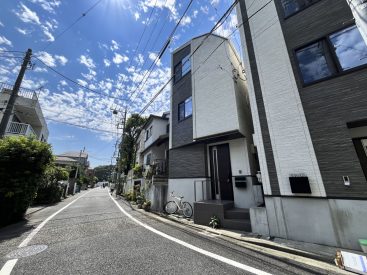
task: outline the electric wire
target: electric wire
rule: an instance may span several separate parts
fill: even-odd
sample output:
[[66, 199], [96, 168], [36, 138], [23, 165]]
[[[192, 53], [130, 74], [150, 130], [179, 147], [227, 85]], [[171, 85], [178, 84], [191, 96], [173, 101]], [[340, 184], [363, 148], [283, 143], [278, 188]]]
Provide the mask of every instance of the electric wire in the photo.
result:
[[[190, 0], [190, 1], [182, 15], [176, 24], [162, 48], [149, 68], [146, 72], [134, 91], [132, 93], [129, 98], [131, 104], [136, 97], [135, 94], [139, 90], [141, 91], [144, 86], [148, 80], [157, 62], [162, 56], [166, 50], [171, 41], [173, 36], [177, 29], [180, 25], [184, 17], [191, 6], [194, 0]], [[130, 108], [126, 107], [127, 111]], [[134, 98], [131, 97], [135, 96]]]
[[92, 127], [89, 127], [84, 125], [76, 124], [70, 122], [60, 121], [62, 120], [57, 120], [53, 118], [45, 117], [46, 120], [48, 120], [62, 124], [64, 124], [80, 128], [91, 130], [99, 132], [111, 133], [114, 134], [115, 132], [107, 130], [100, 129]]
[[41, 62], [43, 66], [52, 71], [61, 77], [74, 84], [90, 92], [97, 94], [101, 96], [110, 98], [122, 101], [125, 101], [125, 99], [118, 97], [110, 95], [105, 94], [96, 90], [90, 89], [90, 88], [86, 86], [81, 84], [78, 82], [67, 76], [55, 69], [48, 65], [39, 58], [35, 56], [31, 56]]
[[49, 46], [62, 36], [73, 27], [81, 20], [85, 17], [87, 16], [87, 14], [91, 12], [94, 8], [100, 4], [103, 0], [99, 0], [96, 2], [90, 7], [80, 16], [71, 24], [65, 29], [55, 37], [53, 41], [49, 41], [46, 46], [42, 48], [42, 51], [46, 50]]
[[[194, 75], [202, 65], [206, 63], [208, 60], [221, 45], [239, 29], [244, 23], [249, 21], [250, 19], [256, 15], [271, 3], [274, 0], [270, 0], [240, 24], [237, 24], [235, 29], [212, 51], [211, 52], [207, 58], [202, 62], [201, 63], [191, 75]], [[161, 94], [167, 85], [171, 82], [174, 77], [174, 73], [171, 77], [163, 86], [151, 99], [143, 108], [139, 113], [139, 114], [143, 114], [160, 94]], [[206, 39], [208, 37], [212, 34], [212, 31], [210, 31], [195, 50], [189, 57], [188, 61], [192, 56], [199, 48], [203, 43]], [[225, 14], [226, 15], [230, 10], [229, 14], [233, 9], [236, 4], [237, 4], [238, 0], [236, 0], [232, 5], [227, 11]], [[214, 29], [214, 30], [218, 28], [217, 26], [214, 26], [212, 30]], [[228, 17], [229, 15], [225, 16], [222, 16], [222, 18]]]

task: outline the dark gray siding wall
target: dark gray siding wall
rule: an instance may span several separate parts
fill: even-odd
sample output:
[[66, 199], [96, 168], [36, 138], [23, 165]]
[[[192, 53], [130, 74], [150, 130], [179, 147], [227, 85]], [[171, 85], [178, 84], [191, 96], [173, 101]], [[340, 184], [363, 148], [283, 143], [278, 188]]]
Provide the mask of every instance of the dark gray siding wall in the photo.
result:
[[[367, 197], [367, 183], [346, 124], [348, 122], [367, 118], [367, 69], [363, 69], [304, 87], [299, 76], [297, 64], [294, 55], [294, 49], [313, 41], [347, 26], [353, 22], [353, 17], [346, 0], [322, 0], [284, 21], [280, 1], [276, 0], [276, 4], [293, 69], [295, 75], [316, 155], [325, 187], [327, 196], [334, 197]], [[351, 186], [347, 187], [343, 185], [342, 176], [350, 176]]]
[[[180, 122], [178, 120], [178, 104], [182, 102], [189, 97], [192, 96], [191, 74], [189, 73], [186, 75], [176, 83], [173, 83], [172, 88], [172, 147], [176, 147], [192, 143], [193, 141], [193, 127], [192, 116]], [[187, 46], [173, 55], [173, 59], [172, 74], [174, 73], [174, 68], [186, 55], [190, 54], [190, 45]]]
[[279, 195], [280, 193], [279, 185], [277, 175], [272, 147], [267, 120], [260, 82], [255, 56], [253, 43], [251, 37], [251, 32], [248, 21], [246, 7], [244, 0], [240, 1], [240, 5], [241, 13], [243, 17], [242, 20], [245, 33], [248, 55], [253, 82], [255, 92], [256, 100], [259, 116], [263, 142], [265, 150], [266, 159], [270, 182], [271, 187], [272, 195]]
[[198, 178], [207, 177], [206, 152], [206, 144], [195, 144], [197, 145], [192, 145], [178, 148], [170, 150], [169, 173], [169, 178]]

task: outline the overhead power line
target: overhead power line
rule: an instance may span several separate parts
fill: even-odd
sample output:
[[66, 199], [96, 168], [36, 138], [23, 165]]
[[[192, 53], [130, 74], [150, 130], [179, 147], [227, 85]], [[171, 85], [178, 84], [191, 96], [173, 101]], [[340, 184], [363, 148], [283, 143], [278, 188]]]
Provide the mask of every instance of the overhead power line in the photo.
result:
[[[201, 42], [196, 48], [189, 56], [189, 57], [182, 65], [186, 64], [204, 43], [212, 33], [220, 27], [228, 17], [234, 8], [238, 1], [239, 0], [236, 0], [227, 10], [223, 15], [213, 27], [208, 34], [206, 34], [204, 38]], [[167, 85], [171, 82], [175, 75], [174, 73], [170, 78], [163, 86], [152, 98], [143, 108], [139, 113], [140, 114], [144, 113], [159, 95], [163, 92]]]
[[94, 8], [100, 4], [103, 0], [99, 0], [96, 2], [91, 6], [83, 13], [71, 24], [54, 38], [54, 40], [49, 42], [42, 50], [43, 51], [46, 49], [53, 43], [62, 36], [74, 26], [81, 20], [85, 17], [87, 16], [87, 14], [91, 12]]
[[[217, 47], [213, 50], [211, 52], [206, 59], [202, 62], [201, 62], [197, 68], [192, 74], [193, 75], [197, 72], [201, 65], [205, 64], [208, 60], [221, 45], [239, 29], [243, 24], [247, 22], [261, 11], [270, 4], [273, 0], [270, 0], [240, 24], [236, 25], [236, 27], [226, 38], [226, 40], [221, 41]], [[143, 108], [139, 113], [140, 114], [144, 113], [154, 101], [164, 90], [167, 85], [171, 82], [174, 77], [174, 73], [171, 77], [163, 86], [152, 98]], [[204, 42], [219, 26], [216, 25], [221, 21], [218, 21], [218, 22], [213, 28], [206, 36], [199, 45], [189, 57], [190, 60], [193, 55], [198, 49], [202, 46]], [[239, 0], [236, 0], [221, 18], [228, 18], [229, 15], [238, 1]]]
[[[159, 61], [171, 42], [172, 39], [174, 34], [181, 23], [184, 17], [191, 6], [194, 0], [190, 0], [190, 1], [182, 15], [167, 39], [159, 53], [154, 60], [149, 68], [146, 72], [141, 80], [138, 84], [135, 89], [130, 96], [130, 101], [132, 101], [136, 98], [135, 93], [139, 90], [141, 91], [143, 87], [144, 87], [150, 76], [157, 62]], [[131, 97], [135, 96], [134, 99]]]
[[80, 87], [88, 91], [105, 97], [112, 98], [118, 100], [124, 101], [124, 99], [110, 95], [107, 95], [102, 92], [100, 92], [96, 90], [91, 89], [88, 87], [79, 83], [79, 82], [74, 80], [60, 72], [48, 65], [39, 58], [34, 56], [32, 57], [36, 59], [40, 62], [41, 62], [43, 66], [52, 71], [61, 77], [65, 79], [70, 82], [71, 82]]
[[90, 127], [78, 124], [76, 124], [59, 120], [53, 119], [54, 118], [45, 117], [46, 120], [50, 120], [55, 122], [72, 126], [85, 129], [91, 130], [99, 132], [102, 132], [115, 134], [115, 132], [107, 130], [97, 129], [99, 128]]

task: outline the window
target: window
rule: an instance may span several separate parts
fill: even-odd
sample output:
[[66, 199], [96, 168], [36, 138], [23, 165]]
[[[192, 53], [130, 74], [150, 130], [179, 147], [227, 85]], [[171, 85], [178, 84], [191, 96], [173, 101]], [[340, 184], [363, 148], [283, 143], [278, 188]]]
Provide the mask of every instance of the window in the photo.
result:
[[345, 71], [367, 64], [367, 46], [360, 33], [357, 27], [354, 25], [332, 34], [312, 44], [297, 50], [296, 51], [296, 56], [303, 81], [304, 84], [309, 84], [322, 79], [339, 74]]
[[300, 11], [317, 2], [321, 0], [281, 0], [281, 3], [284, 11], [284, 15], [286, 18]]
[[189, 55], [186, 55], [174, 68], [174, 82], [176, 83], [183, 77], [188, 73], [191, 71], [191, 61]]
[[149, 153], [146, 157], [146, 165], [150, 165], [151, 163], [151, 153]]
[[152, 126], [150, 126], [146, 131], [146, 140], [145, 138], [146, 142], [152, 135]]
[[188, 117], [190, 117], [192, 114], [192, 97], [189, 97], [183, 102], [178, 105], [178, 111], [179, 121], [181, 121]]

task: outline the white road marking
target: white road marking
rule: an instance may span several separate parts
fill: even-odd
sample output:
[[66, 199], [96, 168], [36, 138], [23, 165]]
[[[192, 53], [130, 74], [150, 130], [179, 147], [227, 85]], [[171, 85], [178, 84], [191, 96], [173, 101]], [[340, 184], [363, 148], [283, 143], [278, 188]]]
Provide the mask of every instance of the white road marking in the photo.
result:
[[249, 266], [224, 257], [219, 255], [200, 248], [195, 246], [176, 238], [157, 230], [150, 226], [138, 220], [128, 213], [119, 205], [117, 201], [113, 199], [109, 193], [111, 199], [115, 203], [122, 213], [141, 226], [158, 235], [172, 241], [181, 245], [197, 252], [204, 255], [222, 262], [227, 264], [252, 273], [260, 275], [270, 275], [272, 274]]
[[[58, 214], [74, 203], [78, 200], [83, 197], [89, 193], [94, 190], [90, 190], [90, 191], [82, 195], [65, 206], [47, 218], [32, 231], [22, 242], [18, 247], [19, 248], [27, 246], [27, 245], [38, 232], [44, 227], [46, 223], [56, 216]], [[10, 275], [12, 270], [17, 262], [19, 260], [17, 259], [13, 259], [6, 262], [0, 271], [0, 275]]]

